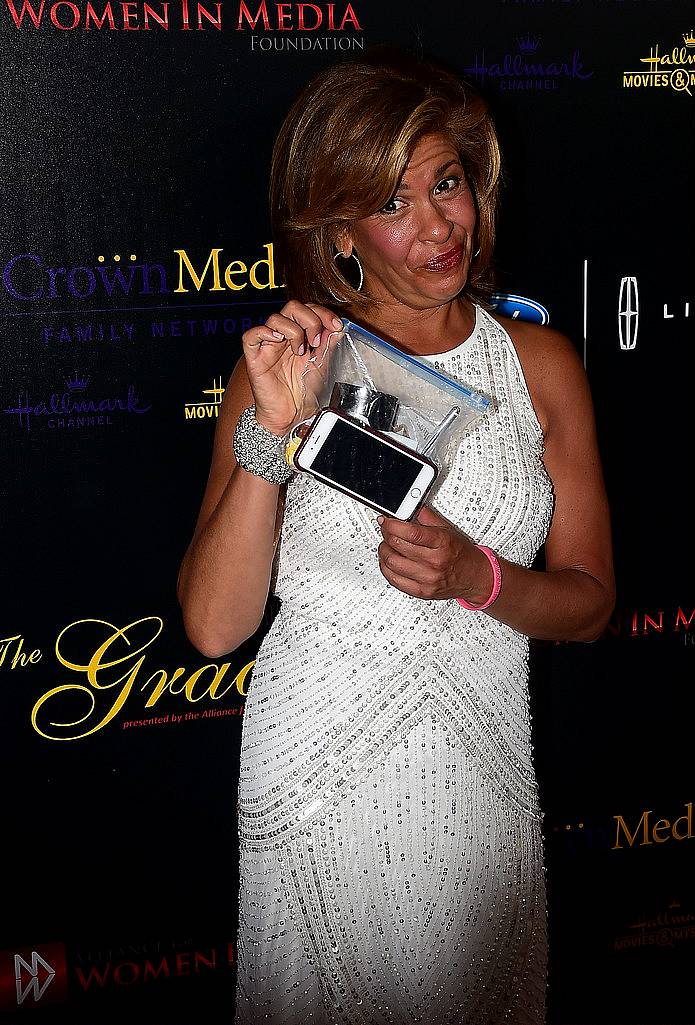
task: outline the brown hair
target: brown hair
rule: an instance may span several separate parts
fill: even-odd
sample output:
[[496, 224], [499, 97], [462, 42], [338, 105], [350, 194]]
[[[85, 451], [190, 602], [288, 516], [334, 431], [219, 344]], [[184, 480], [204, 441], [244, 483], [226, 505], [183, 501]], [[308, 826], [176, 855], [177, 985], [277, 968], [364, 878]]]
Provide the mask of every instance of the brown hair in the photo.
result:
[[472, 263], [463, 295], [484, 300], [493, 286], [491, 268], [500, 166], [499, 146], [487, 106], [473, 89], [443, 68], [408, 54], [376, 51], [371, 56], [329, 67], [309, 83], [294, 102], [279, 132], [273, 151], [270, 191], [271, 219], [280, 265], [289, 294], [304, 302], [331, 303], [331, 292], [357, 310], [364, 310], [370, 299], [347, 282], [334, 261], [337, 240], [350, 224], [379, 210], [394, 195], [418, 139], [429, 132], [447, 135], [459, 154], [478, 212], [476, 245], [481, 253]]

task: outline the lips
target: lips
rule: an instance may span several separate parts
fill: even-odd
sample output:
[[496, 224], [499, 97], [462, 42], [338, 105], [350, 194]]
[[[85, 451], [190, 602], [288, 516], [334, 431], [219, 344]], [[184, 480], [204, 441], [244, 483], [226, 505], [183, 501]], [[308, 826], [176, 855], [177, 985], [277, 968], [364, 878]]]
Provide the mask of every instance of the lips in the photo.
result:
[[463, 255], [463, 246], [458, 246], [453, 249], [429, 261], [424, 265], [424, 269], [431, 271], [439, 272], [448, 271], [454, 268], [461, 262]]

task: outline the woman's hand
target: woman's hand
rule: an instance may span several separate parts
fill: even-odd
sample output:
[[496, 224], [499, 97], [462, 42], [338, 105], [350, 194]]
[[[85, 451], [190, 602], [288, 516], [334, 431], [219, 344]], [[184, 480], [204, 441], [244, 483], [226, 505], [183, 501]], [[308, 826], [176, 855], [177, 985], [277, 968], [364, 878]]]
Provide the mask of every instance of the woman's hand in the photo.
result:
[[483, 604], [490, 594], [493, 584], [492, 570], [486, 557], [467, 536], [429, 507], [423, 505], [413, 521], [404, 521], [394, 518], [383, 518], [381, 528], [384, 539], [379, 546], [378, 551], [381, 573], [393, 586], [414, 597], [425, 599], [447, 599], [461, 597], [473, 604]]
[[249, 381], [254, 395], [257, 421], [278, 436], [284, 436], [293, 426], [315, 413], [318, 405], [317, 398], [326, 382], [330, 355], [337, 342], [337, 332], [342, 331], [342, 322], [330, 309], [311, 303], [306, 305], [292, 299], [279, 313], [272, 314], [264, 325], [254, 327], [245, 332], [242, 339]]

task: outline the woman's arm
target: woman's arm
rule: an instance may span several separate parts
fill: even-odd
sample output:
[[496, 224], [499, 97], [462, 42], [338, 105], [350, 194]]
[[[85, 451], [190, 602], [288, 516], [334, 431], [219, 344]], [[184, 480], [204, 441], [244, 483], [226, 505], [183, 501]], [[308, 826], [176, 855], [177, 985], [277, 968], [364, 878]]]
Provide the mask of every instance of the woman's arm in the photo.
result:
[[211, 468], [194, 534], [179, 571], [177, 589], [187, 635], [196, 648], [208, 657], [214, 658], [233, 650], [254, 633], [260, 624], [267, 599], [274, 548], [274, 539], [279, 487], [238, 467], [232, 449], [232, 441], [239, 415], [254, 401], [243, 358], [237, 364], [225, 391], [216, 428]]
[[[541, 639], [591, 641], [600, 637], [614, 608], [615, 596], [609, 511], [597, 446], [593, 408], [586, 375], [574, 347], [563, 335], [524, 326], [514, 333], [530, 392], [545, 434], [544, 463], [554, 486], [555, 502], [552, 523], [545, 543], [546, 571], [533, 571], [501, 559], [502, 587], [498, 597], [485, 613], [527, 635]], [[383, 574], [395, 586], [415, 596], [434, 598], [462, 597], [473, 604], [483, 604], [492, 590], [492, 570], [485, 556], [465, 536], [431, 509], [424, 508], [412, 524], [390, 519], [383, 523], [384, 541], [378, 550]]]
[[179, 570], [177, 592], [188, 638], [205, 655], [214, 659], [235, 649], [259, 628], [268, 596], [276, 533], [279, 487], [237, 465], [232, 448], [234, 433], [242, 411], [254, 404], [258, 423], [281, 439], [293, 424], [316, 412], [316, 391], [322, 387], [337, 333], [342, 324], [328, 308], [290, 301], [263, 325], [248, 330], [243, 337], [244, 357], [238, 362], [225, 392], [217, 424], [210, 473], [194, 535]]

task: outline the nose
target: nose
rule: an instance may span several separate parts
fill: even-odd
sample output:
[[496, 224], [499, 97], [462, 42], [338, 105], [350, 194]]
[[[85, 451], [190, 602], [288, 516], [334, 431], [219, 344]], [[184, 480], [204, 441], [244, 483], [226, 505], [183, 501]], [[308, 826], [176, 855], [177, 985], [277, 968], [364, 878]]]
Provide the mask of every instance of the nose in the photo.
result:
[[436, 202], [429, 200], [423, 207], [420, 218], [418, 237], [419, 241], [424, 242], [441, 243], [447, 241], [453, 229], [453, 223], [444, 216], [441, 209]]

